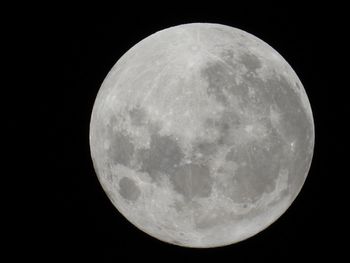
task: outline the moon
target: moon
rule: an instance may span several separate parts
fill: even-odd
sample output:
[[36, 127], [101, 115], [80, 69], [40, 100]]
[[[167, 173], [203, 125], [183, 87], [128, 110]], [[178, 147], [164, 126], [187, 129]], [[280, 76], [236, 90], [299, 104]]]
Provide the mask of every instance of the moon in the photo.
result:
[[287, 210], [301, 190], [311, 165], [314, 145], [314, 121], [309, 101], [303, 85], [291, 67], [279, 53], [262, 40], [242, 30], [220, 24], [194, 23], [171, 27], [157, 32], [139, 42], [122, 56], [107, 75], [97, 95], [93, 108], [90, 125], [90, 148], [95, 171], [104, 190], [118, 211], [130, 222], [144, 232], [162, 241], [180, 246], [203, 248], [225, 246], [252, 237], [273, 223]]

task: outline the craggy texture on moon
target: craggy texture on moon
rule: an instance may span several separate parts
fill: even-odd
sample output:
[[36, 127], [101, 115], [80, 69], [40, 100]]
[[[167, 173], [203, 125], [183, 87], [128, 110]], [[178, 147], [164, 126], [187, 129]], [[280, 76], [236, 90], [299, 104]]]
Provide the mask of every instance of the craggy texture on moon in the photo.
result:
[[177, 26], [160, 31], [146, 38], [130, 49], [114, 66], [104, 81], [95, 101], [90, 124], [90, 143], [92, 157], [97, 175], [104, 189], [115, 206], [131, 223], [152, 236], [166, 242], [189, 247], [212, 247], [228, 245], [253, 236], [274, 222], [291, 204], [298, 194], [305, 180], [310, 167], [314, 144], [314, 126], [311, 108], [302, 84], [291, 67], [273, 48], [254, 36], [238, 29], [218, 24], [195, 23]]

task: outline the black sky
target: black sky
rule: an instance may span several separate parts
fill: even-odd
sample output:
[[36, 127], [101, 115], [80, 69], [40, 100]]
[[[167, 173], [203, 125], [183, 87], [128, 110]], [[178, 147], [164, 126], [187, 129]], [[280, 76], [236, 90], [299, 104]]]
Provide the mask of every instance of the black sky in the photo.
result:
[[[328, 54], [320, 44], [323, 34], [319, 27], [324, 27], [325, 16], [319, 15], [316, 8], [301, 6], [294, 7], [267, 4], [263, 7], [238, 7], [231, 4], [215, 10], [209, 6], [205, 8], [175, 8], [164, 6], [139, 8], [122, 6], [114, 7], [113, 14], [99, 18], [95, 13], [83, 14], [68, 13], [53, 17], [44, 32], [49, 31], [45, 52], [49, 60], [57, 62], [58, 69], [49, 73], [58, 88], [48, 87], [41, 105], [42, 116], [51, 120], [45, 137], [50, 144], [47, 148], [47, 156], [43, 157], [50, 168], [47, 173], [49, 186], [41, 187], [47, 193], [42, 211], [43, 215], [39, 220], [41, 241], [39, 246], [50, 256], [70, 260], [96, 259], [96, 262], [135, 262], [141, 260], [156, 262], [197, 262], [208, 261], [221, 262], [225, 260], [240, 262], [251, 262], [257, 260], [265, 262], [302, 258], [306, 255], [318, 259], [325, 255], [334, 254], [331, 222], [334, 213], [329, 195], [336, 192], [333, 178], [341, 173], [329, 163], [336, 158], [343, 159], [341, 142], [335, 146], [330, 137], [336, 136], [331, 126], [339, 121], [336, 113], [345, 109], [345, 105], [334, 103], [336, 95], [330, 91], [330, 85], [324, 77], [325, 68], [320, 57], [327, 58]], [[266, 230], [247, 240], [230, 246], [212, 249], [189, 249], [166, 244], [143, 233], [127, 221], [113, 206], [103, 191], [94, 172], [89, 149], [89, 121], [95, 97], [103, 80], [110, 69], [123, 54], [135, 44], [152, 33], [167, 27], [190, 22], [207, 22], [220, 23], [239, 28], [255, 35], [273, 47], [286, 59], [299, 76], [309, 97], [314, 116], [316, 134], [315, 151], [309, 175], [299, 196], [283, 216]]]

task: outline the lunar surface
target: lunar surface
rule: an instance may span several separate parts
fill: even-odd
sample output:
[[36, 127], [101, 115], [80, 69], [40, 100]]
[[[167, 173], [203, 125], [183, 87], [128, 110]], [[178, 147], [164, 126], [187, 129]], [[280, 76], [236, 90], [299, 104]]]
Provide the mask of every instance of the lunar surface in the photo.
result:
[[238, 29], [218, 24], [196, 23], [172, 27], [158, 32], [142, 40], [123, 55], [106, 77], [98, 93], [93, 109], [90, 126], [90, 148], [95, 169], [102, 187], [118, 211], [139, 229], [160, 240], [181, 246], [192, 247], [214, 247], [232, 244], [251, 237], [266, 228], [285, 212], [301, 190], [311, 165], [314, 143], [314, 123], [311, 109], [304, 87], [291, 67], [273, 48], [253, 35]]

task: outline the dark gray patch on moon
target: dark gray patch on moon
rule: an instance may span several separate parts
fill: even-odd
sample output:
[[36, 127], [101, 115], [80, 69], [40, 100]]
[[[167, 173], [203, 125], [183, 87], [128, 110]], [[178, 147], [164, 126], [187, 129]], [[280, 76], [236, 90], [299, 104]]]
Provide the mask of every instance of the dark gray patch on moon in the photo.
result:
[[305, 138], [305, 134], [308, 134], [311, 130], [312, 124], [311, 126], [305, 110], [303, 106], [299, 95], [295, 92], [287, 81], [283, 76], [280, 76], [280, 79], [274, 79], [268, 80], [267, 84], [271, 89], [273, 100], [277, 106], [283, 114], [283, 120], [281, 123], [283, 126], [285, 135], [288, 137], [299, 136]]
[[221, 123], [229, 123], [230, 127], [238, 127], [242, 122], [241, 118], [235, 111], [228, 108], [228, 109], [224, 111], [219, 121]]
[[195, 152], [202, 154], [204, 158], [212, 155], [216, 153], [218, 149], [216, 142], [200, 141], [202, 142], [195, 143], [194, 146], [194, 152], [197, 153]]
[[235, 83], [235, 79], [230, 76], [227, 72], [227, 70], [223, 64], [218, 62], [210, 62], [206, 67], [202, 69], [201, 74], [204, 79], [206, 79], [208, 84], [207, 91], [208, 94], [213, 96], [217, 99], [216, 100], [225, 105], [227, 104], [227, 96], [224, 91], [224, 89], [228, 86], [233, 83]]
[[[261, 114], [269, 114], [270, 106], [274, 103], [271, 95], [271, 91], [270, 86], [268, 82], [264, 82], [260, 77], [257, 77], [249, 71], [246, 74], [242, 75], [243, 81], [241, 84], [235, 86], [230, 90], [233, 94], [237, 96], [241, 96], [240, 104], [243, 108], [249, 106], [250, 110], [253, 112]], [[249, 95], [249, 88], [254, 92], [254, 96]]]
[[224, 145], [229, 146], [233, 144], [231, 131], [241, 125], [241, 120], [237, 113], [232, 110], [228, 108], [220, 116], [215, 119], [209, 118], [203, 121], [203, 129], [207, 129], [214, 130], [219, 134], [218, 138], [212, 143], [204, 142], [198, 144], [197, 148], [205, 154], [211, 154], [216, 152], [219, 147]]
[[[210, 168], [204, 165], [192, 163], [188, 164], [181, 164], [185, 156], [177, 142], [170, 136], [162, 136], [157, 132], [151, 134], [150, 147], [146, 149], [141, 149], [136, 153], [137, 159], [141, 166], [140, 171], [148, 173], [152, 179], [156, 182], [160, 180], [160, 176], [168, 175], [169, 179], [172, 183], [175, 191], [183, 195], [186, 200], [190, 200], [195, 197], [206, 197], [210, 195], [212, 187], [212, 180], [210, 176]], [[202, 150], [206, 150], [209, 152], [204, 154], [206, 155], [217, 150], [215, 145], [213, 144], [203, 142], [198, 145]]]
[[260, 85], [250, 85], [251, 83], [246, 81], [247, 78], [256, 78], [252, 73], [261, 67], [261, 62], [256, 56], [246, 53], [240, 56], [240, 59], [248, 71], [243, 77], [243, 81], [241, 83], [237, 83], [236, 76], [237, 78], [238, 67], [239, 63], [234, 62], [228, 51], [226, 51], [222, 57], [223, 61], [213, 61], [209, 63], [202, 69], [201, 74], [203, 78], [207, 80], [208, 85], [207, 90], [208, 95], [215, 96], [216, 100], [226, 106], [230, 106], [227, 95], [230, 93], [237, 97], [241, 107], [244, 108], [254, 103], [255, 98], [251, 98], [249, 95], [249, 87], [254, 90], [261, 88]]
[[134, 107], [129, 111], [130, 121], [131, 119], [131, 124], [135, 126], [141, 126], [145, 124], [146, 116], [146, 112], [140, 108], [138, 107]]
[[258, 57], [252, 54], [246, 53], [245, 53], [240, 56], [240, 62], [246, 67], [248, 71], [253, 72], [251, 71], [256, 71], [257, 69], [261, 67], [261, 62]]
[[127, 200], [132, 201], [136, 201], [139, 197], [141, 193], [140, 189], [138, 187], [133, 180], [127, 177], [124, 177], [120, 179], [119, 184], [119, 192], [122, 197]]
[[299, 95], [295, 92], [283, 75], [267, 80], [266, 85], [270, 90], [273, 102], [278, 108], [282, 114], [278, 126], [278, 128], [282, 134], [286, 144], [290, 149], [290, 144], [293, 140], [295, 143], [293, 158], [289, 161], [288, 168], [291, 174], [288, 178], [288, 182], [292, 189], [292, 192], [297, 192], [296, 188], [303, 184], [305, 177], [302, 175], [306, 175], [309, 164], [311, 161], [312, 154], [308, 150], [313, 142], [313, 125], [308, 117]]
[[221, 59], [228, 65], [234, 69], [235, 68], [237, 68], [237, 66], [240, 66], [235, 62], [234, 53], [232, 50], [227, 50], [227, 49], [223, 51], [222, 51], [220, 55]]
[[224, 145], [227, 146], [232, 146], [234, 142], [233, 143], [232, 131], [238, 127], [241, 122], [240, 118], [238, 116], [235, 112], [228, 110], [226, 110], [221, 117], [217, 120], [217, 124], [216, 124], [219, 136], [217, 140], [217, 144], [220, 146]]
[[180, 163], [184, 156], [184, 155], [180, 147], [177, 143], [172, 137], [168, 136], [161, 136], [157, 133], [152, 133], [150, 143], [150, 148], [146, 149], [140, 149], [136, 155], [138, 160], [141, 164], [141, 171], [146, 172], [157, 182], [161, 173], [165, 174], [174, 169], [176, 165]]
[[129, 165], [134, 152], [134, 146], [132, 142], [130, 137], [120, 132], [116, 132], [112, 131], [109, 134], [109, 136], [110, 146], [108, 150], [108, 156], [112, 161], [113, 163], [122, 165], [127, 166]]
[[[253, 73], [261, 66], [260, 60], [255, 56], [247, 53], [240, 56], [240, 62], [244, 64], [249, 71], [240, 76], [244, 79], [238, 84], [235, 79], [237, 72], [233, 69], [239, 67], [233, 62], [232, 57], [226, 52], [221, 58], [226, 62], [219, 61], [215, 61], [208, 64], [202, 70], [202, 77], [207, 80], [208, 84], [207, 91], [208, 95], [214, 96], [217, 101], [230, 111], [230, 102], [227, 94], [231, 94], [238, 99], [239, 107], [243, 110], [249, 110], [252, 114], [264, 115], [269, 119], [270, 109], [271, 105], [277, 108], [281, 114], [278, 123], [278, 141], [283, 141], [284, 147], [290, 147], [290, 142], [295, 141], [295, 150], [294, 157], [287, 151], [279, 147], [279, 154], [285, 157], [283, 162], [291, 174], [288, 178], [288, 183], [292, 186], [291, 192], [298, 192], [293, 187], [299, 187], [305, 178], [304, 176], [307, 172], [308, 165], [311, 161], [312, 154], [307, 149], [312, 149], [313, 135], [312, 124], [302, 103], [300, 96], [293, 88], [284, 76], [276, 73], [265, 80]], [[259, 172], [259, 166], [256, 162], [251, 170], [247, 170], [243, 168], [238, 169], [237, 173], [242, 175], [237, 177], [245, 177], [249, 179], [241, 180], [242, 188], [253, 189], [251, 194], [247, 189], [246, 193], [258, 196], [260, 192], [273, 188], [267, 182], [267, 189], [262, 189], [263, 181], [253, 176], [256, 171], [263, 177], [269, 173], [267, 167]], [[232, 145], [229, 134], [231, 130], [233, 121], [221, 119], [215, 120], [210, 120], [207, 124], [214, 123], [214, 125], [219, 131], [220, 136], [216, 143], [219, 145]], [[275, 161], [265, 158], [272, 158], [269, 155], [261, 157], [268, 163]], [[278, 167], [274, 167], [274, 173], [276, 177], [279, 172]], [[265, 123], [270, 126], [269, 131], [272, 131], [270, 122], [268, 119]], [[254, 97], [249, 93], [249, 89], [254, 92]], [[240, 120], [236, 118], [238, 126]], [[254, 160], [254, 156], [250, 159]]]
[[226, 156], [226, 161], [232, 161], [238, 164], [238, 167], [231, 182], [227, 182], [234, 187], [230, 188], [234, 190], [229, 194], [232, 199], [237, 202], [255, 201], [260, 198], [263, 193], [268, 193], [274, 190], [275, 186], [275, 181], [279, 175], [279, 172], [284, 159], [288, 157], [283, 155], [283, 144], [272, 140], [267, 149], [264, 142], [251, 143], [247, 145], [243, 145], [232, 149]]
[[172, 173], [169, 176], [169, 178], [173, 184], [175, 190], [179, 193], [183, 195], [186, 200], [190, 200], [195, 197], [208, 197], [211, 193], [212, 186], [213, 182], [210, 176], [210, 171], [208, 167], [203, 165], [196, 164], [190, 163], [191, 164], [186, 164], [179, 167]]

